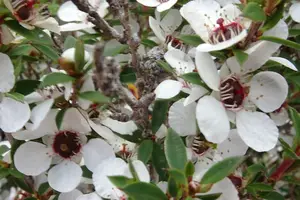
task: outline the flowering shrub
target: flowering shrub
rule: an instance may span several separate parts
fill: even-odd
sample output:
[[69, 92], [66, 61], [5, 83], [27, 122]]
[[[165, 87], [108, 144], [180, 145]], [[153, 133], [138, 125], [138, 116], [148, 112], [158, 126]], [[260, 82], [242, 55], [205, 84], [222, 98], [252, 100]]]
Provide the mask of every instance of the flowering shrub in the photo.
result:
[[300, 131], [300, 75], [298, 71], [300, 67], [300, 2], [291, 0], [89, 0], [50, 1], [39, 0], [0, 0], [0, 200], [99, 200], [103, 199], [122, 200], [212, 200], [265, 199], [269, 200], [300, 199], [299, 187]]

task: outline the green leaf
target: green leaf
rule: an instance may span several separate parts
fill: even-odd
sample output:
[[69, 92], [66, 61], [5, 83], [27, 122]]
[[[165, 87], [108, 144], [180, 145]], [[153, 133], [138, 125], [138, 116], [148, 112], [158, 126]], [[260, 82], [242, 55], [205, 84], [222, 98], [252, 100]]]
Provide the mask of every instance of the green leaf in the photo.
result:
[[248, 54], [238, 49], [234, 49], [233, 52], [237, 60], [241, 66], [246, 62], [248, 58]]
[[29, 44], [22, 44], [20, 45], [19, 45], [11, 49], [9, 53], [10, 56], [19, 56], [28, 55], [35, 49]]
[[135, 200], [166, 200], [168, 199], [166, 195], [157, 187], [156, 186], [149, 183], [141, 182], [137, 182], [139, 183], [134, 183], [127, 186], [122, 190], [127, 194], [127, 195]]
[[92, 178], [92, 174], [94, 174], [85, 166], [80, 167], [82, 168], [83, 174], [82, 176], [88, 178]]
[[5, 21], [5, 23], [10, 29], [26, 38], [27, 39], [35, 43], [39, 44], [43, 44], [52, 45], [53, 43], [51, 39], [48, 35], [48, 34], [43, 31], [42, 29], [36, 28], [32, 30], [29, 30], [20, 25], [19, 22], [18, 22], [14, 20], [7, 20], [9, 21]]
[[79, 97], [80, 97], [86, 100], [87, 100], [97, 103], [108, 103], [110, 102], [110, 98], [107, 97], [98, 91], [89, 91], [81, 93], [80, 92]]
[[52, 61], [57, 62], [59, 58], [58, 52], [53, 48], [49, 46], [38, 44], [33, 44], [34, 47], [43, 54], [47, 57], [51, 59]]
[[145, 45], [144, 46], [152, 48], [158, 46], [158, 44], [152, 40], [148, 39], [142, 39], [141, 44]]
[[182, 187], [182, 186], [186, 187], [188, 184], [187, 179], [184, 173], [180, 171], [177, 169], [170, 169], [168, 172], [170, 177], [172, 177], [178, 185]]
[[289, 29], [289, 36], [292, 37], [299, 36], [300, 34], [300, 29]]
[[23, 95], [19, 93], [13, 92], [9, 92], [11, 93], [6, 93], [5, 96], [11, 98], [15, 100], [23, 103], [24, 101], [24, 95]]
[[183, 43], [187, 45], [198, 46], [198, 45], [203, 43], [203, 41], [199, 36], [194, 34], [195, 35], [180, 35], [177, 37], [176, 38], [183, 42]]
[[256, 191], [273, 191], [273, 187], [269, 185], [261, 183], [254, 183], [250, 184], [246, 187], [249, 188], [250, 188]]
[[256, 173], [261, 172], [266, 170], [266, 168], [261, 164], [254, 164], [252, 165], [247, 168], [247, 172], [255, 174]]
[[262, 36], [258, 39], [262, 40], [269, 41], [276, 43], [281, 44], [288, 47], [293, 48], [297, 50], [300, 50], [300, 44], [297, 43], [289, 40], [286, 40], [279, 38], [271, 36]]
[[167, 63], [163, 61], [159, 60], [157, 61], [156, 61], [159, 66], [165, 71], [169, 73], [174, 73], [174, 71], [171, 66]]
[[289, 145], [290, 144], [288, 144], [281, 138], [279, 138], [279, 142], [280, 142], [284, 150], [284, 157], [288, 157], [294, 159], [299, 159], [299, 157], [297, 155], [292, 149]]
[[134, 181], [134, 180], [124, 176], [110, 176], [108, 177], [111, 182], [116, 186], [121, 189], [122, 189], [128, 185], [133, 183]]
[[48, 182], [44, 182], [46, 183], [42, 183], [39, 187], [38, 190], [38, 194], [43, 195], [50, 187], [49, 183]]
[[10, 173], [9, 170], [9, 168], [0, 168], [0, 180], [7, 177]]
[[266, 20], [266, 16], [264, 11], [262, 7], [258, 4], [254, 2], [251, 2], [247, 4], [243, 10], [243, 15], [248, 18], [252, 20], [253, 21], [261, 22]]
[[216, 194], [201, 195], [197, 195], [195, 196], [201, 200], [215, 200], [219, 198], [222, 194], [223, 193], [214, 193]]
[[300, 116], [296, 109], [290, 107], [289, 110], [291, 118], [293, 122], [293, 126], [294, 126], [296, 133], [296, 137], [295, 135], [294, 140], [293, 144], [294, 142], [293, 148], [296, 149], [296, 147], [300, 145]]
[[4, 154], [5, 153], [11, 149], [7, 146], [5, 145], [0, 145], [0, 155]]
[[244, 157], [230, 157], [232, 158], [227, 158], [215, 164], [206, 172], [202, 178], [201, 183], [204, 184], [211, 184], [220, 181], [235, 171], [236, 168], [244, 161]]
[[25, 191], [31, 194], [33, 193], [33, 191], [31, 187], [22, 179], [12, 178], [11, 180], [19, 187]]
[[144, 140], [140, 145], [138, 149], [138, 160], [141, 160], [144, 164], [148, 164], [147, 163], [151, 157], [153, 149], [153, 142], [150, 140]]
[[164, 143], [165, 147], [165, 152], [166, 158], [170, 167], [173, 168], [181, 170], [184, 170], [185, 166], [187, 162], [187, 156], [185, 146], [181, 138], [175, 131], [170, 128], [169, 127], [168, 133], [167, 135]]
[[137, 172], [134, 167], [134, 165], [133, 165], [131, 160], [129, 160], [128, 164], [131, 175], [132, 174], [134, 182], [135, 181], [139, 181], [139, 178]]
[[203, 83], [199, 74], [200, 73], [194, 72], [190, 72], [192, 73], [187, 73], [180, 76], [182, 78], [186, 81], [190, 83], [191, 83], [202, 86], [206, 88], [208, 87]]
[[118, 44], [116, 45], [111, 46], [109, 45], [105, 45], [104, 52], [103, 51], [103, 56], [115, 56], [122, 53], [129, 48], [128, 45]]
[[66, 74], [58, 72], [55, 72], [48, 74], [43, 80], [40, 86], [41, 88], [45, 87], [58, 84], [60, 83], [64, 83], [73, 81], [76, 80], [72, 77]]
[[264, 32], [273, 28], [283, 17], [284, 9], [284, 5], [285, 5], [283, 1], [278, 7], [277, 5], [277, 9], [275, 13], [273, 13], [270, 17], [269, 16], [261, 29]]
[[285, 199], [280, 193], [276, 192], [273, 191], [273, 192], [268, 193], [264, 195], [260, 195], [265, 199], [263, 200], [285, 200]]
[[156, 100], [154, 104], [154, 108], [153, 109], [151, 125], [152, 129], [152, 132], [155, 134], [159, 129], [166, 119], [167, 118], [167, 114], [169, 106], [169, 101], [165, 100]]
[[155, 169], [159, 176], [160, 181], [166, 181], [167, 179], [167, 173], [166, 169], [168, 168], [168, 165], [164, 151], [161, 145], [154, 143], [153, 146], [152, 159], [153, 165]]
[[59, 129], [57, 130], [60, 130], [62, 123], [64, 115], [67, 110], [68, 109], [61, 109], [57, 114], [55, 119], [57, 128]]
[[64, 45], [64, 51], [71, 48], [75, 48], [77, 40], [76, 41], [76, 37], [75, 39], [74, 37], [69, 35], [65, 40]]
[[21, 94], [26, 95], [27, 95], [33, 92], [37, 89], [41, 82], [36, 80], [21, 80], [17, 81], [15, 85], [15, 89], [14, 91]]
[[9, 171], [10, 175], [11, 175], [19, 179], [23, 179], [24, 177], [24, 175], [22, 173], [15, 169], [11, 168]]
[[185, 169], [185, 173], [186, 177], [192, 177], [194, 175], [195, 169], [194, 164], [190, 161], [186, 164]]
[[84, 45], [82, 41], [78, 40], [77, 39], [75, 50], [75, 67], [79, 72], [84, 68], [85, 62], [85, 54]]
[[168, 192], [172, 197], [176, 197], [178, 193], [178, 191], [179, 189], [177, 184], [174, 178], [173, 177], [169, 177], [168, 184]]

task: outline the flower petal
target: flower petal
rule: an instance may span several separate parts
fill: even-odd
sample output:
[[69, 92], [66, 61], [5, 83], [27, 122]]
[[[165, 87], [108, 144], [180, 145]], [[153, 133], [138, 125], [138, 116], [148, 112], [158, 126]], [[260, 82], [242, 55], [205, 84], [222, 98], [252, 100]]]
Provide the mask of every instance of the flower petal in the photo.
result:
[[260, 109], [265, 112], [271, 112], [281, 107], [282, 103], [283, 104], [287, 97], [288, 93], [288, 85], [284, 77], [283, 77], [279, 74], [275, 72], [265, 71], [267, 72], [261, 72], [255, 75], [252, 79], [250, 83], [250, 90], [249, 97], [254, 104]]
[[232, 183], [230, 179], [226, 178], [221, 181], [213, 185], [210, 191], [206, 193], [202, 193], [205, 194], [209, 194], [222, 193], [222, 195], [217, 199], [220, 200], [238, 200], [240, 199], [238, 193], [237, 189], [236, 188], [233, 183]]
[[161, 3], [159, 1], [155, 0], [137, 0], [137, 2], [145, 6], [150, 7], [155, 7], [159, 5]]
[[191, 89], [190, 95], [185, 99], [183, 104], [185, 105], [183, 106], [186, 106], [194, 102], [203, 96], [208, 93], [208, 90], [203, 87], [199, 86], [193, 86]]
[[94, 191], [93, 193], [87, 194], [82, 195], [77, 198], [76, 200], [102, 200], [102, 198], [98, 196]]
[[115, 192], [121, 193], [110, 181], [107, 177], [110, 176], [119, 175], [123, 175], [127, 165], [122, 159], [118, 158], [112, 158], [105, 160], [96, 167], [93, 174], [93, 181], [95, 188], [96, 191], [101, 197], [109, 199], [112, 194], [113, 193], [117, 193]]
[[3, 93], [9, 92], [14, 86], [15, 80], [14, 71], [14, 67], [11, 60], [6, 54], [0, 53], [0, 67], [1, 71], [0, 76], [0, 92]]
[[76, 131], [80, 133], [87, 133], [91, 131], [91, 129], [87, 121], [79, 111], [75, 108], [71, 108], [67, 110], [64, 115], [61, 127], [61, 130], [71, 130]]
[[39, 126], [40, 124], [45, 118], [50, 111], [52, 106], [54, 102], [54, 99], [49, 99], [40, 103], [32, 109], [31, 114], [30, 120], [35, 126]]
[[177, 49], [170, 49], [164, 56], [165, 60], [171, 65], [171, 67], [175, 69], [178, 75], [182, 75], [181, 74], [193, 72], [193, 71], [195, 68], [194, 62], [193, 61], [191, 57], [182, 51], [181, 51]]
[[66, 160], [51, 168], [48, 173], [48, 181], [50, 186], [54, 189], [60, 192], [69, 192], [73, 190], [79, 185], [82, 175], [82, 170], [79, 165], [71, 161], [67, 160]]
[[166, 38], [166, 35], [162, 29], [160, 25], [160, 22], [155, 19], [151, 16], [149, 18], [149, 25], [155, 35], [160, 41], [162, 43], [164, 43]]
[[57, 16], [63, 21], [67, 22], [78, 21], [83, 21], [85, 18], [87, 14], [83, 12], [80, 11], [75, 4], [71, 1], [68, 1], [64, 3], [59, 7], [58, 13], [57, 11]]
[[90, 22], [86, 23], [68, 23], [60, 26], [60, 30], [61, 32], [65, 32], [76, 31], [83, 30], [91, 28], [93, 28], [95, 25]]
[[270, 118], [274, 121], [277, 126], [282, 126], [288, 123], [290, 119], [289, 116], [287, 109], [283, 108], [281, 108], [279, 112], [275, 111], [275, 112], [270, 113]]
[[[174, 33], [176, 29], [180, 26], [182, 22], [182, 18], [179, 11], [176, 9], [172, 9], [167, 12], [167, 13], [161, 21], [160, 23], [161, 27], [165, 33], [165, 35], [170, 35]], [[157, 9], [159, 11], [160, 6], [166, 5], [165, 3], [161, 4]], [[169, 0], [168, 3], [172, 1], [178, 1], [176, 0]]]
[[82, 151], [84, 159], [84, 162], [87, 168], [91, 171], [93, 171], [97, 166], [100, 162], [106, 159], [113, 157], [115, 157], [114, 151], [113, 149], [108, 143], [101, 139], [91, 139], [87, 144], [83, 146], [83, 151]]
[[270, 60], [274, 61], [281, 64], [286, 67], [291, 69], [295, 71], [299, 71], [298, 70], [294, 64], [288, 60], [284, 58], [280, 57], [271, 57]]
[[250, 147], [256, 151], [261, 152], [268, 151], [275, 147], [278, 139], [279, 134], [278, 129], [273, 121], [269, 117], [269, 116], [264, 113], [241, 110], [237, 113], [236, 122], [237, 129], [238, 133], [245, 143]]
[[35, 176], [36, 176], [46, 171], [50, 166], [52, 158], [49, 154], [49, 150], [45, 145], [35, 142], [31, 142], [31, 141], [23, 144], [17, 149], [15, 154], [14, 157], [14, 162], [16, 169], [26, 175]]
[[168, 1], [161, 3], [158, 7], [157, 5], [157, 10], [158, 12], [162, 12], [167, 10], [171, 8], [171, 7], [175, 5], [178, 0], [168, 0]]
[[230, 131], [229, 136], [224, 142], [220, 143], [217, 147], [217, 152], [223, 157], [221, 158], [226, 158], [236, 156], [241, 156], [246, 154], [248, 147], [241, 138], [238, 134], [236, 129], [234, 129]]
[[[95, 91], [95, 88], [94, 83], [92, 77], [93, 76], [87, 75], [82, 86], [80, 90], [80, 94], [81, 93], [89, 91]], [[85, 110], [89, 108], [89, 106], [94, 102], [91, 102], [91, 101], [80, 98], [78, 100], [78, 104], [81, 108]]]
[[[150, 176], [147, 168], [143, 162], [139, 160], [135, 160], [133, 161], [132, 162], [133, 166], [135, 170], [140, 181], [144, 182], [148, 182], [149, 184], [150, 180]], [[128, 164], [127, 167], [124, 172], [124, 175], [128, 177], [129, 178], [133, 178], [133, 177], [130, 171], [129, 166]]]
[[180, 81], [170, 80], [166, 80], [164, 81], [158, 85], [154, 92], [156, 94], [156, 98], [159, 99], [169, 99], [174, 97], [179, 94], [181, 90], [183, 87], [182, 83], [178, 82]]
[[41, 21], [36, 21], [34, 24], [34, 26], [39, 27], [43, 29], [45, 29], [57, 34], [60, 34], [60, 28], [58, 23], [55, 18], [51, 17], [50, 17], [45, 20]]
[[215, 143], [220, 143], [224, 141], [228, 136], [230, 129], [230, 125], [228, 117], [224, 108], [221, 102], [217, 101], [214, 97], [210, 96], [205, 96], [200, 99], [197, 105], [196, 110], [196, 116], [198, 124], [200, 130], [208, 141]]
[[180, 136], [195, 135], [196, 135], [197, 131], [196, 122], [196, 118], [195, 113], [196, 105], [195, 101], [187, 106], [184, 106], [183, 101], [184, 103], [184, 99], [180, 99], [180, 100], [176, 102], [170, 107], [168, 120], [170, 127], [176, 131]]
[[200, 76], [203, 81], [212, 89], [216, 91], [219, 91], [220, 79], [220, 77], [218, 73], [217, 68], [210, 54], [198, 51], [196, 53], [196, 66]]
[[78, 197], [82, 195], [82, 192], [78, 191], [80, 190], [74, 189], [73, 191], [65, 193], [61, 193], [58, 198], [58, 200], [77, 200]]
[[134, 122], [132, 121], [123, 122], [116, 120], [114, 120], [110, 118], [107, 118], [103, 120], [102, 119], [101, 123], [109, 128], [113, 131], [118, 133], [122, 135], [132, 135], [134, 131], [136, 131], [138, 128]]
[[29, 106], [26, 102], [22, 103], [13, 99], [5, 97], [4, 97], [0, 103], [0, 128], [5, 132], [14, 132], [20, 130], [30, 118], [30, 110]]
[[294, 3], [293, 3], [289, 10], [289, 14], [290, 14], [293, 20], [299, 23], [300, 23], [300, 2], [296, 2]]
[[230, 47], [236, 44], [241, 41], [248, 36], [247, 30], [243, 30], [240, 34], [230, 39], [223, 42], [222, 42], [215, 44], [211, 44], [207, 43], [201, 44], [197, 47], [197, 50], [201, 52], [206, 52], [217, 51], [225, 49]]

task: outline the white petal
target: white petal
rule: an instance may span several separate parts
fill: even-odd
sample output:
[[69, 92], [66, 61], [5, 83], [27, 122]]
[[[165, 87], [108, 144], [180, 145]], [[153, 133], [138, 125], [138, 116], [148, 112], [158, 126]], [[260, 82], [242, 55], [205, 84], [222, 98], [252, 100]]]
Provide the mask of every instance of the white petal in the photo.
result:
[[222, 42], [215, 44], [207, 44], [209, 43], [200, 44], [197, 48], [198, 51], [205, 52], [217, 51], [225, 49], [230, 47], [236, 44], [241, 41], [248, 36], [247, 30], [243, 30], [240, 34], [230, 39], [223, 42]]
[[71, 161], [66, 160], [61, 163], [51, 168], [48, 173], [48, 177], [49, 185], [54, 189], [60, 192], [69, 192], [73, 190], [79, 185], [82, 175], [82, 170], [79, 165]]
[[110, 158], [112, 159], [105, 160], [96, 167], [93, 174], [93, 181], [95, 188], [96, 191], [101, 197], [109, 199], [112, 193], [119, 192], [120, 194], [120, 191], [111, 183], [107, 177], [107, 176], [122, 175], [124, 174], [124, 170], [126, 169], [127, 165], [122, 159], [118, 158]]
[[23, 144], [17, 149], [17, 150], [14, 156], [14, 162], [16, 169], [26, 175], [36, 176], [46, 171], [50, 166], [52, 158], [49, 154], [49, 150], [45, 145], [35, 142], [27, 142]]
[[29, 106], [26, 102], [22, 103], [13, 99], [5, 97], [4, 97], [0, 103], [0, 128], [5, 132], [14, 132], [20, 130], [30, 118], [30, 110]]
[[250, 90], [249, 97], [255, 104], [258, 108], [265, 112], [271, 112], [281, 107], [282, 103], [283, 104], [287, 97], [288, 93], [288, 85], [284, 77], [283, 77], [279, 74], [275, 72], [265, 71], [267, 72], [261, 72], [255, 75], [252, 79], [250, 83]]
[[166, 137], [168, 131], [167, 127], [163, 124], [162, 124], [158, 131], [157, 131], [155, 135], [157, 139], [162, 139]]
[[61, 193], [58, 198], [58, 200], [77, 200], [78, 197], [82, 195], [82, 191], [81, 193], [80, 191], [76, 189], [70, 192], [65, 193]]
[[278, 139], [279, 134], [278, 129], [273, 121], [269, 117], [269, 116], [263, 113], [259, 112], [251, 112], [242, 110], [237, 113], [236, 121], [237, 129], [238, 133], [245, 143], [250, 147], [256, 151], [261, 152], [268, 151], [275, 147]]
[[75, 108], [71, 108], [67, 110], [64, 115], [61, 127], [61, 130], [71, 130], [76, 131], [80, 133], [87, 133], [91, 131], [91, 129], [87, 121], [79, 111]]
[[158, 13], [159, 12], [162, 12], [169, 9], [174, 5], [175, 5], [178, 0], [169, 0], [165, 2], [160, 4], [157, 8]]
[[203, 96], [208, 93], [208, 90], [203, 87], [199, 86], [193, 86], [191, 89], [190, 95], [184, 100], [184, 106], [186, 106], [193, 102], [194, 102]]
[[102, 198], [100, 198], [94, 191], [93, 193], [87, 194], [82, 195], [77, 198], [76, 200], [102, 200]]
[[179, 94], [181, 90], [183, 87], [182, 83], [178, 82], [180, 81], [170, 80], [166, 80], [164, 81], [158, 85], [154, 92], [156, 94], [156, 98], [159, 99], [169, 99], [174, 97]]
[[87, 168], [91, 171], [93, 171], [97, 166], [100, 162], [106, 159], [113, 157], [115, 157], [114, 151], [113, 149], [108, 143], [101, 139], [91, 139], [87, 144], [83, 146], [83, 151], [82, 151], [84, 159], [85, 164]]
[[76, 31], [83, 30], [91, 28], [93, 28], [95, 25], [90, 22], [86, 22], [88, 23], [68, 23], [60, 26], [60, 31], [63, 32]]
[[33, 126], [29, 127], [33, 129], [29, 129], [16, 132], [17, 133], [12, 133], [12, 135], [15, 139], [22, 140], [29, 140], [36, 139], [42, 137], [46, 135], [53, 135], [58, 131], [55, 120], [58, 110], [53, 110], [55, 109], [51, 110], [45, 118], [41, 123], [40, 126], [31, 125]]
[[295, 71], [299, 71], [298, 70], [294, 64], [288, 60], [284, 58], [280, 57], [271, 57], [270, 60], [274, 61], [283, 65]]
[[24, 100], [29, 104], [38, 102], [43, 101], [44, 101], [44, 97], [39, 93], [37, 92], [33, 92], [29, 94], [24, 97]]
[[[68, 50], [64, 51], [61, 57], [69, 61], [74, 62], [75, 62], [75, 48], [69, 48], [71, 49], [66, 49]], [[85, 60], [87, 63], [90, 59], [90, 54], [86, 51], [85, 50], [84, 55]]]
[[294, 3], [293, 3], [289, 10], [289, 14], [290, 14], [293, 20], [299, 23], [300, 23], [300, 2], [296, 2]]
[[205, 96], [200, 99], [197, 106], [196, 111], [196, 116], [198, 124], [200, 130], [208, 141], [215, 143], [220, 143], [224, 141], [228, 136], [230, 130], [230, 126], [228, 117], [224, 108], [221, 102], [217, 101], [214, 97], [209, 96]]
[[1, 40], [2, 44], [7, 45], [15, 39], [14, 35], [12, 33], [8, 27], [6, 25], [2, 24], [1, 27], [1, 29], [2, 33], [0, 37], [1, 37]]
[[196, 66], [199, 74], [202, 80], [212, 89], [216, 91], [219, 91], [220, 79], [217, 69], [217, 68], [214, 62], [209, 53], [206, 53], [198, 51], [196, 53]]
[[[85, 79], [83, 84], [80, 90], [80, 94], [81, 93], [89, 91], [95, 91], [95, 88], [94, 83], [92, 77], [93, 76], [88, 75]], [[85, 110], [89, 108], [89, 107], [92, 103], [91, 101], [80, 98], [78, 100], [78, 104], [81, 108]]]
[[231, 21], [235, 21], [242, 13], [239, 8], [236, 5], [229, 3], [223, 7], [220, 11], [220, 16], [226, 16], [226, 20]]
[[221, 158], [226, 158], [236, 156], [241, 156], [245, 155], [246, 151], [247, 151], [248, 147], [241, 138], [238, 134], [236, 129], [234, 129], [230, 131], [229, 136], [224, 142], [220, 143], [217, 147], [217, 152], [223, 157]]
[[180, 100], [176, 102], [170, 107], [168, 121], [171, 128], [175, 130], [180, 136], [195, 135], [196, 135], [197, 132], [196, 121], [195, 111], [196, 107], [196, 103], [194, 102], [186, 106], [183, 105], [184, 99], [180, 99]]
[[[289, 31], [287, 23], [283, 20], [281, 19], [273, 28], [265, 32], [264, 32], [263, 36], [272, 36], [277, 37], [283, 39], [287, 39], [289, 35]], [[281, 46], [280, 44], [279, 46]]]
[[208, 192], [202, 194], [209, 194], [222, 193], [222, 195], [217, 199], [220, 200], [238, 200], [240, 199], [237, 190], [233, 184], [230, 179], [226, 178], [221, 181], [213, 185], [212, 189]]
[[40, 27], [40, 28], [48, 30], [57, 34], [60, 34], [60, 28], [58, 22], [52, 17], [51, 17], [47, 18], [48, 19], [42, 21], [38, 21], [34, 23], [34, 26]]
[[150, 7], [155, 7], [159, 5], [161, 3], [157, 0], [137, 0], [137, 2], [145, 6]]
[[58, 17], [63, 21], [67, 22], [78, 21], [83, 21], [85, 18], [86, 14], [80, 11], [75, 4], [71, 1], [68, 1], [61, 5], [57, 13]]
[[[139, 180], [143, 182], [148, 182], [149, 184], [150, 180], [150, 176], [147, 168], [143, 162], [139, 160], [135, 160], [133, 161], [132, 162], [133, 166], [138, 176]], [[133, 177], [130, 171], [129, 167], [128, 165], [124, 172], [125, 176], [127, 176], [129, 178], [133, 178]]]
[[40, 103], [32, 109], [31, 115], [30, 119], [32, 123], [36, 126], [39, 126], [40, 124], [45, 118], [50, 111], [52, 106], [54, 102], [54, 99], [49, 99], [45, 101]]
[[166, 38], [166, 35], [162, 29], [160, 25], [160, 22], [155, 19], [151, 16], [149, 18], [149, 25], [155, 35], [160, 41], [162, 43], [164, 43]]
[[108, 128], [104, 126], [99, 123], [95, 123], [95, 122], [89, 119], [88, 121], [92, 129], [97, 133], [103, 138], [108, 141], [113, 141], [115, 138], [115, 136], [113, 132]]
[[11, 60], [6, 54], [0, 53], [0, 71], [1, 69], [0, 78], [0, 92], [2, 93], [9, 92], [14, 86], [15, 80], [14, 71], [14, 67]]
[[275, 111], [275, 112], [270, 113], [270, 118], [274, 121], [277, 126], [282, 126], [288, 123], [290, 119], [289, 116], [288, 112], [285, 108], [281, 108], [279, 112]]
[[122, 135], [132, 135], [134, 131], [136, 131], [138, 128], [134, 122], [132, 121], [125, 122], [121, 122], [117, 120], [114, 120], [110, 118], [107, 118], [103, 120], [102, 119], [101, 123], [106, 126], [108, 127], [115, 132], [116, 132]]
[[[182, 22], [182, 18], [179, 11], [176, 9], [171, 9], [164, 17], [161, 21], [160, 24], [162, 28], [165, 33], [165, 35], [172, 35], [175, 31], [181, 24]], [[158, 11], [161, 6], [160, 6], [157, 9]], [[166, 5], [164, 2], [162, 5]], [[175, 1], [173, 0], [172, 0], [168, 2]], [[176, 1], [178, 0], [174, 0]]]
[[193, 72], [193, 71], [195, 68], [194, 62], [193, 62], [192, 58], [182, 51], [181, 51], [177, 49], [170, 49], [164, 56], [165, 60], [171, 65], [171, 67], [175, 69], [178, 75], [182, 75], [181, 74]]

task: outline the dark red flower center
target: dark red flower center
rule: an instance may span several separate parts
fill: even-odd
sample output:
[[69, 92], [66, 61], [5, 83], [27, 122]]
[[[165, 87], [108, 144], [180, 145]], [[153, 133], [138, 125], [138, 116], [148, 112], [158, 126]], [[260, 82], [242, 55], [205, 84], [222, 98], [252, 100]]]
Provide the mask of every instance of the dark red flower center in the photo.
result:
[[179, 40], [171, 35], [168, 35], [166, 38], [165, 43], [167, 44], [171, 43], [171, 45], [173, 48], [180, 49], [183, 47], [183, 43]]
[[208, 145], [207, 144], [205, 141], [201, 140], [201, 137], [199, 136], [195, 136], [193, 140], [192, 147], [191, 147], [194, 152], [198, 155], [200, 155], [198, 156], [202, 155], [210, 149], [210, 146]]
[[77, 132], [69, 131], [59, 131], [55, 136], [54, 141], [52, 146], [55, 153], [59, 154], [61, 157], [65, 158], [69, 158], [75, 155], [80, 152], [82, 146], [80, 143], [79, 135]]
[[224, 22], [226, 21], [222, 18], [219, 18], [216, 23], [220, 26], [211, 32], [209, 39], [212, 44], [215, 44], [226, 41], [238, 35], [242, 32], [243, 28], [239, 23], [235, 22], [230, 22], [230, 23], [225, 25]]
[[220, 94], [221, 100], [226, 108], [233, 111], [239, 109], [243, 103], [243, 101], [245, 97], [246, 96], [244, 87], [243, 87], [239, 81], [235, 76], [231, 76], [221, 82], [220, 87]]

